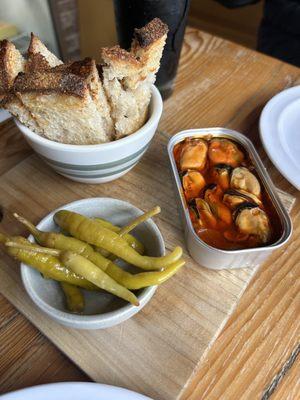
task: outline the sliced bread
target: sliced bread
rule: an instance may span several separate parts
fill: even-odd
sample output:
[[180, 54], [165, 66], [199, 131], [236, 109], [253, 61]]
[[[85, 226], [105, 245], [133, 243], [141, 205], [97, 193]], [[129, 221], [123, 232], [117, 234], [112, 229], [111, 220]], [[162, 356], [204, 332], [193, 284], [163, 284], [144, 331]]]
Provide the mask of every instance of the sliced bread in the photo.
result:
[[138, 60], [128, 52], [122, 49], [118, 45], [111, 48], [102, 48], [101, 52], [103, 85], [111, 108], [111, 115], [114, 123], [115, 133], [115, 139], [125, 136], [135, 131], [141, 126], [140, 119], [140, 113], [138, 104], [132, 90], [124, 84], [125, 80], [138, 74], [141, 66]]
[[15, 79], [19, 72], [24, 70], [25, 61], [21, 54], [12, 43], [7, 40], [0, 41], [0, 100], [4, 100], [6, 96], [8, 96], [11, 89], [13, 85]]
[[49, 139], [63, 143], [76, 144], [93, 144], [105, 142], [110, 140], [103, 125], [103, 120], [96, 105], [91, 96], [88, 85], [84, 77], [70, 73], [69, 71], [55, 71], [51, 70], [39, 71], [29, 74], [19, 74], [14, 85], [14, 90], [23, 103], [32, 113], [34, 117], [43, 130], [43, 135]]
[[31, 113], [24, 105], [21, 100], [16, 97], [13, 92], [13, 84], [18, 74], [24, 70], [25, 64], [25, 60], [21, 54], [12, 43], [6, 40], [0, 41], [0, 106], [6, 109], [23, 123], [27, 125], [31, 130], [38, 131], [40, 130], [37, 123]]
[[148, 109], [151, 97], [151, 85], [155, 80], [155, 75], [159, 68], [161, 56], [165, 43], [168, 29], [166, 25], [156, 18], [143, 28], [135, 30], [135, 35], [132, 44], [130, 52], [115, 46], [111, 48], [101, 48], [101, 55], [103, 74], [103, 82], [106, 94], [109, 100], [116, 133], [115, 134], [115, 140], [132, 133], [139, 129], [146, 121], [148, 114]]

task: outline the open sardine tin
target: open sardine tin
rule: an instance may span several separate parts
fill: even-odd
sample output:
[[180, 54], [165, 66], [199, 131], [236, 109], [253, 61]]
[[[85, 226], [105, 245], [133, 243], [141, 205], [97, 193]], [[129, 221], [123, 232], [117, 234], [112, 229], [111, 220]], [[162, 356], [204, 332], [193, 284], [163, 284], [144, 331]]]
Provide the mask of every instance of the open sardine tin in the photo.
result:
[[[229, 269], [251, 267], [255, 267], [259, 265], [274, 251], [286, 243], [290, 237], [292, 232], [292, 227], [291, 220], [281, 201], [271, 180], [259, 156], [250, 140], [239, 132], [223, 128], [206, 128], [202, 129], [191, 129], [180, 132], [172, 137], [168, 144], [168, 153], [178, 194], [180, 214], [182, 218], [186, 244], [189, 252], [193, 259], [202, 266], [212, 269]], [[262, 247], [258, 247], [235, 250], [222, 250], [211, 246], [200, 239], [193, 228], [179, 175], [173, 153], [174, 146], [188, 137], [194, 138], [197, 137], [205, 139], [210, 139], [214, 137], [220, 137], [230, 139], [241, 145], [245, 152], [247, 152], [250, 159], [254, 166], [262, 184], [272, 203], [281, 224], [281, 237], [274, 243]]]

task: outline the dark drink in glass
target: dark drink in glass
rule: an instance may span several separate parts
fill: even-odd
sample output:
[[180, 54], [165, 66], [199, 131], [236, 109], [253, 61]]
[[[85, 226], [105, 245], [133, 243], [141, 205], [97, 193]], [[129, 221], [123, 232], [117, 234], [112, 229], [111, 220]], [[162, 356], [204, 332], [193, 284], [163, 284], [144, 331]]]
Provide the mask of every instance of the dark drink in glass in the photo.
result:
[[135, 28], [141, 28], [157, 16], [159, 18], [168, 25], [169, 29], [168, 35], [161, 62], [161, 65], [157, 75], [156, 83], [163, 97], [166, 98], [170, 96], [173, 89], [173, 85], [177, 70], [183, 39], [184, 35], [190, 0], [114, 0], [114, 5], [118, 38], [120, 46], [126, 49], [130, 48], [133, 35]]

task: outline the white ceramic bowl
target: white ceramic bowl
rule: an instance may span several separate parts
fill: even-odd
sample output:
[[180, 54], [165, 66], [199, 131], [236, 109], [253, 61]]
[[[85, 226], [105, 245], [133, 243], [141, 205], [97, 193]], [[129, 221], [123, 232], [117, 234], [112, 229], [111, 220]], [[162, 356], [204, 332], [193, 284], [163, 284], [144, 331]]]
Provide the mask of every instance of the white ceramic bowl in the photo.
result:
[[[141, 310], [151, 298], [156, 290], [156, 286], [152, 286], [135, 292], [139, 300], [140, 304], [138, 307], [130, 304], [104, 291], [96, 292], [83, 291], [86, 303], [85, 309], [83, 314], [72, 314], [66, 310], [65, 305], [64, 297], [58, 283], [52, 280], [47, 280], [42, 277], [40, 273], [29, 266], [25, 264], [21, 264], [21, 274], [24, 285], [27, 292], [35, 304], [45, 313], [51, 318], [60, 323], [67, 326], [79, 329], [98, 329], [107, 328], [118, 324], [126, 320]], [[70, 210], [92, 217], [98, 216], [106, 219], [117, 225], [123, 226], [137, 216], [142, 214], [141, 210], [126, 202], [111, 198], [91, 198], [73, 202], [58, 208]], [[136, 227], [133, 233], [144, 245], [146, 254], [152, 256], [160, 256], [164, 255], [165, 251], [164, 241], [160, 232], [156, 225], [151, 219]], [[60, 231], [53, 221], [53, 216], [58, 209], [46, 216], [36, 227], [44, 231]], [[34, 241], [31, 235], [29, 240]]]
[[156, 87], [152, 84], [152, 95], [149, 110], [149, 118], [142, 128], [134, 133], [124, 138], [108, 143], [92, 145], [78, 145], [64, 144], [49, 140], [35, 133], [15, 119], [15, 123], [24, 136], [28, 143], [39, 156], [51, 167], [58, 173], [72, 180], [87, 183], [102, 183], [114, 180], [125, 174], [136, 165], [148, 148], [157, 128], [162, 113], [163, 105], [161, 95]]

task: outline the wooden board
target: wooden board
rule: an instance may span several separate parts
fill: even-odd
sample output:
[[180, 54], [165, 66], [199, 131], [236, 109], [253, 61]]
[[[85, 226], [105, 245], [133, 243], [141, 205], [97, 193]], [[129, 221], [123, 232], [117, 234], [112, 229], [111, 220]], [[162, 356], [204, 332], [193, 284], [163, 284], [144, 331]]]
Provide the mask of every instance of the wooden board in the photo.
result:
[[[254, 273], [256, 269], [249, 269], [215, 272], [199, 267], [185, 254], [187, 265], [179, 274], [160, 288], [150, 303], [135, 317], [119, 326], [102, 331], [78, 331], [62, 327], [51, 321], [40, 313], [31, 303], [22, 287], [16, 263], [4, 256], [4, 261], [0, 274], [0, 291], [43, 332], [96, 381], [123, 386], [145, 393], [155, 398], [175, 399], [188, 380], [204, 353], [208, 350], [231, 313]], [[158, 222], [166, 242], [167, 250], [178, 244], [184, 246], [180, 220], [177, 214], [166, 151], [168, 136], [158, 133], [150, 149], [140, 164], [130, 173], [116, 183], [110, 183], [100, 186], [79, 184], [70, 182], [54, 173], [35, 155], [31, 156], [4, 175], [0, 179], [1, 188], [6, 194], [3, 199], [4, 217], [1, 228], [13, 234], [22, 232], [22, 228], [14, 222], [11, 215], [14, 210], [25, 215], [35, 222], [54, 208], [79, 198], [102, 196], [121, 198], [145, 209], [149, 208], [155, 204], [160, 204], [163, 211]]]

